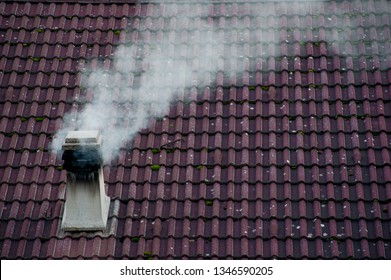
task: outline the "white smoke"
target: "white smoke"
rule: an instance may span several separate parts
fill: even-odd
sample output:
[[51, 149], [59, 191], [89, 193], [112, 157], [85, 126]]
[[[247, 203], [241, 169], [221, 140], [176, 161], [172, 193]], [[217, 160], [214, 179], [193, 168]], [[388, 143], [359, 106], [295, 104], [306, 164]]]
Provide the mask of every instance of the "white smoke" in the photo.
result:
[[[191, 87], [223, 86], [223, 81], [233, 84], [237, 82], [250, 84], [256, 72], [264, 71], [264, 62], [270, 56], [279, 55], [284, 44], [291, 44], [281, 40], [280, 19], [273, 16], [278, 3], [261, 3], [255, 4], [225, 3], [223, 8], [217, 4], [206, 5], [205, 1], [184, 3], [176, 1], [153, 1], [146, 9], [157, 9], [165, 16], [156, 18], [150, 16], [136, 17], [130, 20], [129, 34], [136, 34], [137, 40], [127, 42], [116, 49], [109, 67], [90, 66], [85, 69], [82, 84], [92, 96], [81, 112], [71, 113], [64, 117], [62, 129], [57, 133], [53, 143], [53, 148], [59, 155], [67, 130], [100, 130], [103, 136], [103, 158], [106, 163], [114, 158], [127, 141], [131, 140], [138, 131], [148, 125], [153, 119], [162, 117], [168, 112], [170, 105], [180, 93], [188, 92]], [[300, 38], [289, 37], [293, 40], [326, 42], [331, 49], [334, 45], [350, 39], [351, 35], [341, 25], [342, 31], [338, 38], [335, 28], [315, 31], [312, 38], [307, 38], [305, 32], [301, 31]], [[285, 6], [285, 18], [302, 12], [322, 11], [324, 2], [307, 0], [312, 3], [294, 2], [289, 6]], [[347, 12], [336, 7], [336, 11], [342, 14]], [[253, 18], [242, 16], [243, 10]], [[301, 26], [304, 31], [309, 26]], [[324, 18], [326, 22], [334, 19]], [[243, 73], [249, 74], [245, 79]], [[259, 25], [256, 29], [254, 23]]]
[[[191, 87], [202, 87], [209, 86], [215, 79], [217, 70], [223, 70], [230, 63], [235, 72], [242, 72], [241, 64], [236, 65], [236, 60], [243, 59], [243, 55], [239, 51], [237, 46], [244, 35], [239, 27], [235, 32], [237, 42], [233, 42], [230, 34], [226, 34], [216, 31], [216, 27], [204, 5], [196, 5], [196, 10], [192, 9], [193, 5], [186, 4], [180, 5], [160, 1], [160, 9], [166, 17], [163, 28], [153, 27], [150, 22], [151, 18], [147, 17], [136, 18], [132, 20], [139, 25], [139, 30], [130, 30], [138, 33], [138, 40], [120, 46], [116, 49], [110, 70], [99, 68], [87, 68], [82, 80], [83, 84], [93, 96], [90, 101], [81, 112], [69, 114], [64, 119], [63, 128], [57, 133], [52, 147], [59, 153], [67, 131], [72, 130], [100, 130], [103, 136], [103, 145], [102, 150], [104, 161], [107, 162], [115, 156], [126, 141], [132, 139], [137, 132], [149, 124], [151, 120], [164, 116], [168, 111], [170, 104], [178, 94], [182, 93]], [[227, 56], [227, 49], [229, 49], [229, 60]]]

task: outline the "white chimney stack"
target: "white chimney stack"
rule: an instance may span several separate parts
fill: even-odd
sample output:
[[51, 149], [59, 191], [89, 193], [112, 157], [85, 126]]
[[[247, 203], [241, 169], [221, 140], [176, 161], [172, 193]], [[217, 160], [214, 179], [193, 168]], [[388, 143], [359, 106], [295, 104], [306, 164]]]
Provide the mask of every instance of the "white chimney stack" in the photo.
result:
[[107, 223], [110, 199], [105, 193], [103, 173], [102, 160], [100, 150], [102, 142], [102, 138], [99, 131], [70, 131], [67, 135], [65, 141], [62, 146], [63, 152], [62, 158], [64, 162], [63, 166], [67, 171], [66, 197], [64, 214], [62, 221], [62, 230], [67, 231], [90, 231], [105, 230]]

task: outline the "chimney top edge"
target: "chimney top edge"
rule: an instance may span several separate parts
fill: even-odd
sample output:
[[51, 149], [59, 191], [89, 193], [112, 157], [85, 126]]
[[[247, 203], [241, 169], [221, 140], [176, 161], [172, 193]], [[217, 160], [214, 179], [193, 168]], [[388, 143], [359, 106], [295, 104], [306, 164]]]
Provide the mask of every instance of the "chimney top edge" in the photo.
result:
[[69, 131], [66, 136], [64, 143], [62, 146], [63, 151], [64, 150], [74, 150], [80, 148], [89, 148], [94, 149], [99, 148], [101, 147], [102, 139], [100, 132], [97, 130], [92, 130], [90, 131]]

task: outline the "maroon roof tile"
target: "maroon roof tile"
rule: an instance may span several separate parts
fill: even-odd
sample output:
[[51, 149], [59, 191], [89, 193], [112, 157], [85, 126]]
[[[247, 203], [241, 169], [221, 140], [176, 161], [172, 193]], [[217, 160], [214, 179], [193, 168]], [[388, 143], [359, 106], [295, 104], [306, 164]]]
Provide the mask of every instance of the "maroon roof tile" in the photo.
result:
[[[176, 2], [170, 7], [155, 3], [135, 3], [131, 1], [83, 3], [0, 2], [0, 37], [3, 43], [0, 52], [0, 109], [0, 249], [2, 259], [105, 259], [109, 258], [124, 259], [274, 258], [291, 259], [390, 259], [391, 234], [389, 226], [391, 209], [390, 122], [390, 4], [384, 0], [307, 3], [277, 2], [243, 1], [232, 3]], [[209, 74], [198, 78], [209, 86], [183, 89], [164, 117], [153, 121], [120, 150], [119, 157], [103, 168], [107, 192], [114, 206], [110, 216], [108, 233], [62, 233], [60, 227], [66, 188], [66, 171], [62, 170], [62, 162], [48, 149], [55, 134], [62, 126], [66, 112], [78, 113], [94, 98], [93, 90], [82, 87], [82, 71], [89, 63], [92, 69], [112, 69], [113, 55], [118, 46], [127, 44], [144, 45], [146, 54], [151, 51], [151, 43], [166, 36], [170, 51], [175, 52], [176, 44], [187, 44], [182, 53], [195, 55], [200, 46], [188, 44], [191, 35], [201, 37], [205, 21], [216, 27], [219, 43], [228, 40], [227, 27], [236, 41], [220, 51], [233, 59], [219, 59], [215, 78]], [[139, 86], [140, 73], [130, 73], [132, 86]], [[240, 51], [246, 59], [234, 59]]]

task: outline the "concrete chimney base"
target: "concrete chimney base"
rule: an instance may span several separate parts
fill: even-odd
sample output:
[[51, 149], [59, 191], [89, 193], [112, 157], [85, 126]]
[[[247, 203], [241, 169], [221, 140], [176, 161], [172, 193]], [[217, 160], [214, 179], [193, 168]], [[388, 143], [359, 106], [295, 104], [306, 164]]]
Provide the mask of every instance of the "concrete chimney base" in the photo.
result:
[[106, 227], [110, 202], [110, 198], [105, 193], [103, 174], [103, 170], [102, 167], [97, 170], [92, 172], [67, 172], [66, 199], [64, 213], [62, 221], [62, 229], [66, 231], [91, 231], [104, 230]]

